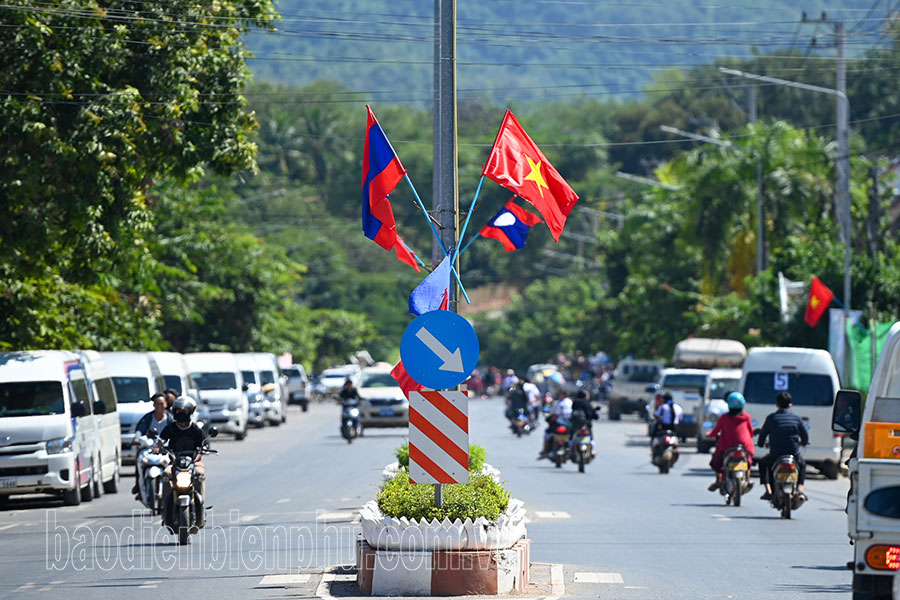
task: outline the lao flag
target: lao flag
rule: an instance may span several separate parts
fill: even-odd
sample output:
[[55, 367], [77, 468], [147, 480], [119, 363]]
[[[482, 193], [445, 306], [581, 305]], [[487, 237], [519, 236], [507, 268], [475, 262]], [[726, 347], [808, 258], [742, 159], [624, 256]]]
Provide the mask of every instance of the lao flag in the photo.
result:
[[450, 255], [448, 254], [442, 261], [412, 292], [409, 298], [409, 313], [419, 315], [436, 310], [447, 310], [449, 302], [449, 290], [451, 278]]
[[393, 249], [397, 238], [395, 221], [388, 196], [403, 178], [406, 172], [370, 107], [367, 105], [368, 116], [362, 168], [362, 222], [365, 235], [387, 250]]
[[491, 238], [501, 242], [507, 252], [521, 249], [526, 243], [528, 234], [533, 226], [541, 222], [540, 218], [515, 204], [511, 198], [504, 206], [479, 232], [484, 237]]

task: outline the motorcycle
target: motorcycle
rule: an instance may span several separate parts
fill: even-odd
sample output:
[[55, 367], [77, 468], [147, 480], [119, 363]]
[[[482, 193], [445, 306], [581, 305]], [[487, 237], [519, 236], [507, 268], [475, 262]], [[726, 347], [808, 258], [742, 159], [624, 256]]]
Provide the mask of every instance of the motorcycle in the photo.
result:
[[[189, 543], [189, 535], [196, 533], [205, 526], [205, 511], [204, 504], [205, 500], [199, 492], [199, 487], [196, 475], [196, 462], [200, 456], [219, 453], [207, 447], [194, 451], [181, 453], [167, 452], [173, 462], [172, 467], [171, 489], [163, 504], [162, 522], [173, 534], [177, 534], [180, 545], [185, 545]], [[210, 437], [215, 437], [218, 431], [212, 427], [209, 433]]]
[[742, 496], [749, 492], [753, 486], [750, 477], [749, 457], [744, 445], [739, 444], [727, 450], [723, 458], [723, 477], [719, 489], [720, 493], [725, 496], [726, 505], [732, 504], [736, 507], [740, 506]]
[[342, 437], [346, 439], [348, 443], [352, 443], [354, 438], [362, 436], [362, 427], [360, 419], [360, 413], [357, 401], [347, 401], [342, 404], [341, 425], [340, 429]]
[[525, 410], [520, 408], [513, 417], [511, 424], [511, 428], [518, 438], [524, 434], [530, 434], [533, 428], [528, 415]]
[[776, 510], [780, 510], [782, 518], [790, 519], [793, 510], [797, 510], [804, 502], [804, 498], [799, 489], [799, 468], [792, 454], [778, 457], [772, 468], [771, 480], [773, 484], [773, 492], [770, 503]]
[[563, 425], [557, 425], [553, 431], [551, 439], [550, 450], [549, 456], [557, 468], [561, 468], [563, 463], [567, 461], [569, 442], [569, 434], [567, 426]]
[[595, 456], [591, 431], [587, 426], [582, 426], [573, 437], [570, 444], [570, 459], [578, 465], [578, 469], [581, 474], [585, 471], [585, 465], [591, 462]]
[[146, 508], [150, 509], [152, 515], [159, 515], [162, 509], [163, 489], [163, 479], [164, 471], [171, 461], [169, 454], [161, 453], [154, 453], [153, 450], [157, 443], [157, 432], [152, 428], [148, 435], [136, 436], [138, 470], [137, 468], [137, 485], [140, 501]]
[[665, 474], [669, 472], [670, 468], [674, 466], [678, 459], [680, 454], [678, 447], [678, 436], [674, 431], [668, 430], [657, 432], [653, 438], [651, 445], [651, 463], [658, 467], [660, 473]]

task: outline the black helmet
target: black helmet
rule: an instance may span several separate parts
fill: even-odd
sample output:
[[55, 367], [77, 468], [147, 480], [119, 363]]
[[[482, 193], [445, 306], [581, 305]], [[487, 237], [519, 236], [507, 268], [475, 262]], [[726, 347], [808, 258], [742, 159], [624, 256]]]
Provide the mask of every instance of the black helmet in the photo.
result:
[[174, 413], [180, 410], [186, 411], [188, 415], [191, 415], [194, 411], [196, 407], [196, 402], [191, 398], [186, 396], [182, 396], [177, 398], [172, 407], [172, 412]]

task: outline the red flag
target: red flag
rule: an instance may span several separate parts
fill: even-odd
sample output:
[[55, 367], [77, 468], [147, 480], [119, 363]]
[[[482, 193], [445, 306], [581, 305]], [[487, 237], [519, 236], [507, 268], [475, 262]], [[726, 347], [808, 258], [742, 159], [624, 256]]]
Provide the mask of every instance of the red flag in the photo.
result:
[[398, 260], [413, 267], [418, 274], [420, 270], [413, 253], [401, 238], [397, 236], [396, 241], [393, 247], [396, 253]]
[[814, 328], [834, 298], [834, 293], [823, 283], [815, 276], [813, 276], [810, 288], [810, 293], [804, 319], [807, 324]]
[[392, 376], [398, 383], [408, 400], [410, 392], [415, 391], [420, 391], [426, 387], [413, 380], [406, 370], [401, 360], [391, 371]]
[[563, 178], [550, 163], [520, 125], [511, 111], [507, 110], [488, 159], [483, 169], [483, 175], [514, 192], [534, 205], [544, 218], [555, 240], [558, 241], [568, 216], [578, 199], [577, 195]]

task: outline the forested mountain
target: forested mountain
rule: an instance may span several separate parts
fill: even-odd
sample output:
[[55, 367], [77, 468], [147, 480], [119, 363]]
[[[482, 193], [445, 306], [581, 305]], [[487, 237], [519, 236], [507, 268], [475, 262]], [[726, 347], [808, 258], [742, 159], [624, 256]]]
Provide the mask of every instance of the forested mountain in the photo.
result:
[[[826, 11], [828, 18], [845, 22], [848, 32], [848, 56], [860, 55], [877, 41], [888, 6], [873, 6], [873, 0], [806, 0], [800, 3], [783, 0], [697, 2], [693, 0], [551, 1], [490, 0], [485, 2], [460, 0], [457, 5], [457, 47], [459, 98], [488, 97], [499, 102], [564, 101], [583, 96], [598, 98], [635, 98], [664, 72], [725, 58], [745, 58], [755, 51], [766, 53], [808, 52], [812, 35], [820, 46], [832, 43], [828, 24], [800, 24], [804, 10], [812, 21]], [[248, 36], [248, 44], [257, 57], [249, 62], [258, 80], [304, 86], [318, 80], [336, 81], [352, 91], [365, 93], [355, 98], [384, 102], [429, 103], [431, 98], [434, 27], [434, 3], [430, 0], [282, 0], [275, 4], [282, 17], [276, 31], [256, 31]]]

